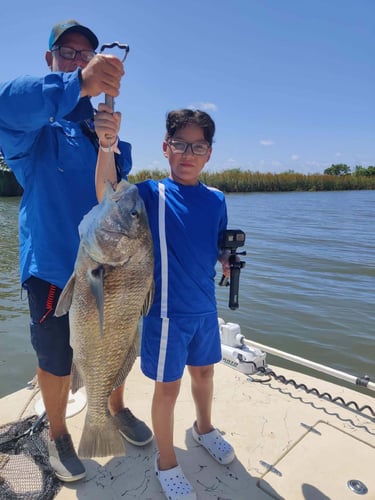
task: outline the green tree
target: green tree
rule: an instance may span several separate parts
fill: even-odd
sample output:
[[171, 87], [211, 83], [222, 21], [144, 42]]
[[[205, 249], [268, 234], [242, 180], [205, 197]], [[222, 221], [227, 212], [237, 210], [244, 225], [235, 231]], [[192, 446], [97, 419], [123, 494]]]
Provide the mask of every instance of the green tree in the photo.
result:
[[367, 177], [375, 175], [375, 168], [374, 166], [370, 166], [367, 168], [365, 168], [359, 165], [358, 164], [355, 168], [355, 173], [354, 171], [353, 175], [358, 176], [367, 176]]
[[0, 151], [0, 196], [22, 196], [23, 190], [17, 181], [14, 173], [10, 170], [5, 161]]
[[0, 170], [8, 170], [8, 168], [2, 155], [0, 151]]
[[364, 176], [368, 175], [367, 173], [367, 169], [363, 167], [360, 165], [356, 165], [355, 170], [353, 173], [353, 175], [358, 176]]
[[344, 164], [333, 164], [328, 168], [324, 170], [324, 174], [329, 175], [334, 175], [339, 176], [346, 175], [350, 175], [351, 171], [350, 167], [348, 165]]

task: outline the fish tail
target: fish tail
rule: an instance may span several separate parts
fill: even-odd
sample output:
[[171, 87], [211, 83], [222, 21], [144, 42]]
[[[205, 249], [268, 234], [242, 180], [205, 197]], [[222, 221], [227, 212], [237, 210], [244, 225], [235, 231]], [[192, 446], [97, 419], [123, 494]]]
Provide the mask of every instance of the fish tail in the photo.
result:
[[78, 450], [78, 455], [82, 458], [102, 457], [111, 456], [125, 456], [125, 447], [124, 442], [119, 433], [110, 414], [102, 425], [90, 424], [87, 414]]

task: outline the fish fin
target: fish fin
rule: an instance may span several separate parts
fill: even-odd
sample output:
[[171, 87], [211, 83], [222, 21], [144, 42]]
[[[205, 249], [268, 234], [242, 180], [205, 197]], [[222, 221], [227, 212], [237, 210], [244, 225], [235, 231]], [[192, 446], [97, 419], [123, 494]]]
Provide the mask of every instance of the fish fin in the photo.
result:
[[55, 310], [54, 316], [58, 317], [62, 316], [68, 312], [71, 306], [73, 295], [74, 288], [75, 284], [75, 274], [73, 274], [68, 281], [66, 285], [61, 293], [57, 304]]
[[84, 239], [85, 235], [87, 235], [91, 231], [93, 226], [96, 222], [100, 216], [100, 211], [101, 209], [100, 204], [97, 204], [86, 214], [83, 217], [80, 223], [79, 222], [78, 230], [80, 238], [80, 240]]
[[102, 457], [111, 456], [125, 456], [125, 445], [123, 439], [122, 439], [112, 417], [108, 412], [107, 417], [101, 425], [92, 425], [89, 421], [89, 414], [87, 413], [78, 450], [78, 455], [82, 458]]
[[125, 359], [124, 363], [117, 375], [113, 389], [115, 389], [122, 385], [127, 377], [133, 366], [138, 354], [138, 336], [136, 335], [133, 343], [127, 353]]
[[80, 388], [84, 386], [84, 382], [76, 365], [73, 360], [72, 364], [71, 373], [71, 390], [73, 394], [79, 390]]
[[154, 296], [154, 291], [155, 285], [154, 287], [154, 282], [153, 280], [149, 290], [149, 291], [145, 298], [145, 300], [143, 306], [141, 310], [141, 315], [146, 316], [148, 313], [150, 309], [153, 302]]
[[99, 317], [100, 331], [100, 335], [103, 336], [104, 332], [103, 326], [104, 318], [104, 282], [103, 284], [104, 276], [104, 268], [101, 266], [97, 268], [89, 271], [88, 281], [90, 285], [90, 289], [92, 293], [95, 298]]

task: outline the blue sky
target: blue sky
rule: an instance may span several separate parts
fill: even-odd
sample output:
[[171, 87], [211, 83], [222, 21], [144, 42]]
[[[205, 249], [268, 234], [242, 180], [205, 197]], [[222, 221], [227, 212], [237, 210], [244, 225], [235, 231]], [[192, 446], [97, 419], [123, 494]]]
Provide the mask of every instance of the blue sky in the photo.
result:
[[2, 9], [0, 34], [1, 80], [6, 80], [25, 73], [39, 75], [47, 72], [44, 56], [52, 24], [60, 20], [75, 18], [92, 29], [102, 43], [118, 40], [131, 46], [120, 96], [114, 105], [123, 115], [121, 137], [133, 144], [133, 172], [143, 169], [164, 169], [168, 167], [160, 150], [165, 128], [165, 114], [171, 109], [190, 107], [204, 109], [212, 115], [217, 127], [213, 154], [206, 170], [213, 171], [234, 168], [264, 172], [282, 172], [288, 170], [304, 173], [322, 172], [333, 163], [345, 163], [352, 167], [375, 165], [375, 84], [375, 0], [191, 0], [184, 2], [165, 0], [113, 0], [109, 2], [66, 0], [59, 2], [22, 0], [7, 3], [6, 9]]

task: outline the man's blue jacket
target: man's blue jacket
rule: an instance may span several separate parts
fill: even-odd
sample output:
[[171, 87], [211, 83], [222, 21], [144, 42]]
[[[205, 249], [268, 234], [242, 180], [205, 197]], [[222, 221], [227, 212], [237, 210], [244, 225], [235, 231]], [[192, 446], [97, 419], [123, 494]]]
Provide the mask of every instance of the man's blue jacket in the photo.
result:
[[[78, 226], [82, 218], [97, 202], [95, 187], [95, 171], [97, 156], [97, 147], [95, 143], [95, 134], [90, 133], [94, 111], [89, 98], [80, 98], [80, 69], [71, 73], [53, 72], [43, 77], [23, 76], [8, 82], [0, 83], [0, 148], [7, 164], [13, 171], [24, 192], [20, 206], [19, 223], [20, 265], [21, 284], [32, 275], [63, 288], [72, 273], [79, 244]], [[131, 144], [119, 141], [120, 154], [118, 158], [122, 178], [126, 178], [131, 168]]]

